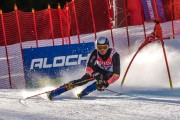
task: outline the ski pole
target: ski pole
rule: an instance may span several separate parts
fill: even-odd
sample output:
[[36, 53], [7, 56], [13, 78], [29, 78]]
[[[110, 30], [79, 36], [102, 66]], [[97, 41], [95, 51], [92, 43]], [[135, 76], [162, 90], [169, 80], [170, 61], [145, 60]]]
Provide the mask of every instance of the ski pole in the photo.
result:
[[104, 89], [113, 93], [119, 94], [119, 93], [109, 89]]
[[169, 67], [167, 58], [166, 53], [164, 46], [164, 42], [162, 40], [161, 42], [163, 51], [166, 64], [166, 66], [168, 74], [170, 86], [170, 87], [172, 91], [173, 87], [171, 76]]

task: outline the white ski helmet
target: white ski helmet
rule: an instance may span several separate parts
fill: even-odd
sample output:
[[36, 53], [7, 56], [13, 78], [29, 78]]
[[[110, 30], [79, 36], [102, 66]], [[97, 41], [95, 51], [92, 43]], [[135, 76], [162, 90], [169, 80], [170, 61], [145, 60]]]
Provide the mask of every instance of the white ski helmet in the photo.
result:
[[[106, 47], [104, 47], [104, 50], [107, 50], [109, 48], [109, 40], [106, 37], [99, 37], [96, 42], [96, 48], [97, 48], [97, 50], [101, 50], [101, 49], [99, 49], [100, 48], [100, 46], [106, 46]], [[103, 47], [102, 47], [103, 50]], [[105, 48], [107, 48], [105, 49]]]

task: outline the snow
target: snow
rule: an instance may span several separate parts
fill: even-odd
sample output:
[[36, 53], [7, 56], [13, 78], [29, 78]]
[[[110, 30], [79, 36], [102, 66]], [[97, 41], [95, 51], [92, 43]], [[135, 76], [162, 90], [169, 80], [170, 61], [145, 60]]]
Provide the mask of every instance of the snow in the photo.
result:
[[1, 120], [36, 120], [34, 119], [41, 120], [92, 120], [96, 119], [103, 120], [118, 120], [122, 119], [127, 120], [168, 120], [168, 119], [173, 120], [178, 120], [180, 116], [180, 101], [180, 94], [179, 96], [180, 89], [171, 91], [167, 90], [139, 90], [141, 91], [135, 90], [124, 93], [124, 95], [118, 95], [110, 93], [106, 91], [102, 94], [100, 93], [92, 94], [81, 100], [78, 100], [69, 95], [60, 97], [52, 101], [48, 101], [40, 98], [34, 98], [26, 100], [26, 101], [29, 106], [25, 106], [20, 104], [18, 100], [22, 97], [19, 90], [0, 90], [1, 97], [0, 102], [1, 103], [0, 112], [1, 116], [0, 117]]
[[[49, 101], [41, 97], [36, 97], [30, 98], [26, 100], [26, 106], [20, 103], [19, 104], [19, 99], [39, 93], [43, 91], [49, 90], [55, 88], [47, 88], [30, 90], [20, 89], [0, 89], [0, 119], [3, 120], [59, 120], [96, 120], [94, 119], [103, 120], [179, 120], [180, 116], [180, 80], [180, 70], [179, 72], [180, 64], [180, 46], [180, 36], [176, 36], [176, 39], [168, 40], [165, 41], [165, 47], [167, 54], [169, 65], [171, 72], [174, 89], [170, 91], [169, 85], [169, 81], [162, 51], [161, 44], [157, 42], [151, 44], [146, 47], [138, 54], [133, 63], [128, 73], [124, 84], [122, 88], [120, 86], [120, 82], [130, 60], [134, 54], [134, 52], [131, 54], [124, 57], [121, 62], [121, 78], [108, 88], [109, 89], [119, 93], [117, 94], [107, 91], [102, 92], [96, 91], [83, 98], [82, 100], [77, 99], [75, 95], [81, 91], [86, 85], [81, 87], [76, 88], [55, 98], [53, 101]], [[82, 71], [81, 74], [73, 73], [76, 74], [71, 76], [67, 75], [65, 79], [75, 79], [80, 77], [83, 73]]]

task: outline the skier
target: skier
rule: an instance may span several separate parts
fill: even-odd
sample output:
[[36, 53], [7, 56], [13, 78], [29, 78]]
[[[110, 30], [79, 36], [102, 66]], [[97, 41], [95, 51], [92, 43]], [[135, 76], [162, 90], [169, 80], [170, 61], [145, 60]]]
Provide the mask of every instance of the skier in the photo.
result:
[[93, 80], [97, 80], [87, 87], [79, 94], [76, 96], [80, 99], [84, 96], [96, 90], [100, 91], [104, 91], [109, 85], [110, 84], [114, 83], [115, 81], [119, 79], [120, 73], [120, 58], [118, 53], [112, 48], [110, 48], [108, 39], [105, 37], [99, 37], [96, 42], [96, 48], [91, 54], [89, 59], [87, 63], [86, 71], [85, 75], [81, 78], [77, 80], [74, 80], [68, 83], [61, 86], [57, 90], [53, 91], [48, 94], [48, 99], [51, 100], [52, 100], [52, 98], [61, 94], [76, 87], [84, 85], [89, 82]]

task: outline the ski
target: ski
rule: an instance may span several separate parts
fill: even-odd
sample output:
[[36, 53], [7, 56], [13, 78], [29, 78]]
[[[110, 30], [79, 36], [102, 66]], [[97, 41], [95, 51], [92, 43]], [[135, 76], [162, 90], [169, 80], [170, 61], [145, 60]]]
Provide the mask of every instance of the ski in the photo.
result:
[[28, 107], [32, 107], [32, 106], [26, 103], [26, 99], [19, 99], [19, 103], [20, 103], [25, 106]]
[[72, 88], [75, 88], [73, 87], [79, 84], [80, 84], [85, 81], [89, 81], [94, 80], [94, 78], [90, 78], [88, 79], [87, 79], [83, 81], [73, 84], [71, 84], [71, 82], [60, 87], [55, 89], [43, 92], [33, 95], [29, 96], [28, 97], [19, 99], [19, 102], [24, 105], [27, 106], [28, 106], [26, 102], [27, 99], [34, 97], [39, 96], [43, 94], [47, 94], [51, 92], [53, 92], [57, 90], [60, 90], [66, 88], [70, 86], [72, 86]]

